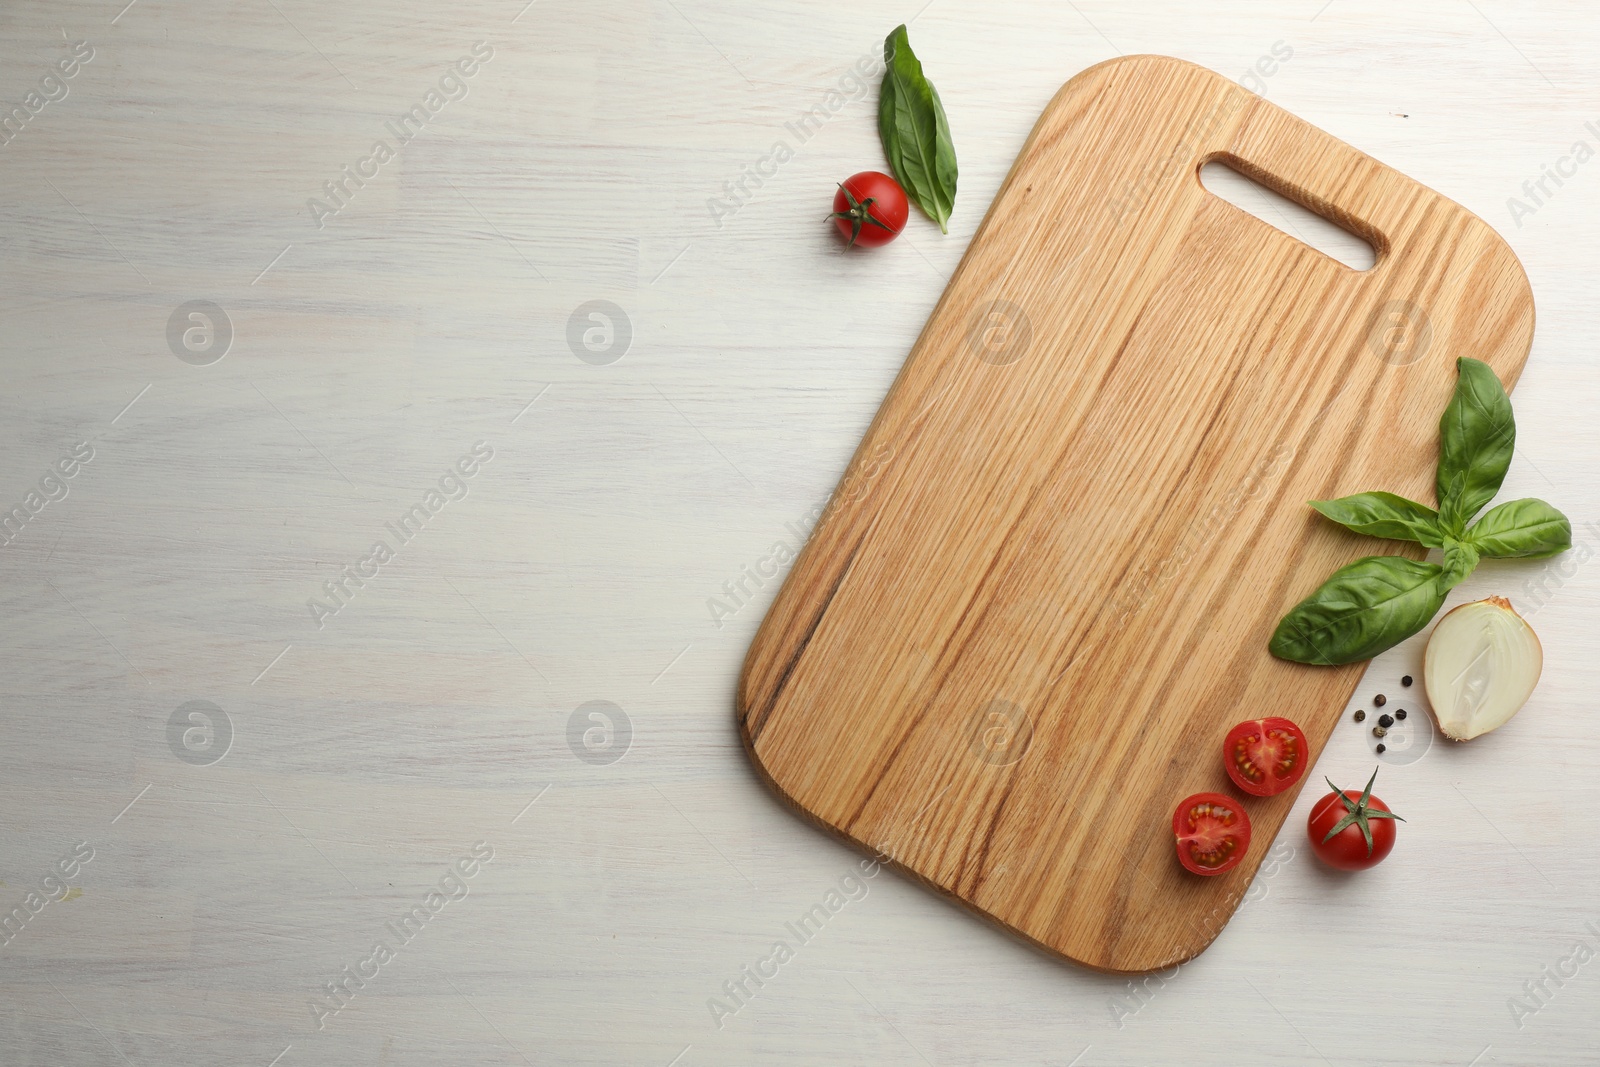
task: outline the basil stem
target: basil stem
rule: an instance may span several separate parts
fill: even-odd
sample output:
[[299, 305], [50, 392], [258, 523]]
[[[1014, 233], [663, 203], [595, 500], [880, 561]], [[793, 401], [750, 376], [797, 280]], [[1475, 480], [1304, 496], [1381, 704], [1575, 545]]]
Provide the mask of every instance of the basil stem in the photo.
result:
[[1442, 572], [1439, 579], [1441, 592], [1446, 592], [1466, 578], [1475, 568], [1479, 560], [1480, 550], [1470, 542], [1446, 537], [1443, 547]]

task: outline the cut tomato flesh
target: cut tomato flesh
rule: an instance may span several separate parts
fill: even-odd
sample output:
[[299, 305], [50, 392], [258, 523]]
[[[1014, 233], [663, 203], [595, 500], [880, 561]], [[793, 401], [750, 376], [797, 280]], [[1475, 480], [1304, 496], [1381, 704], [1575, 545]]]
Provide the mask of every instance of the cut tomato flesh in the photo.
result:
[[1298, 781], [1304, 772], [1307, 750], [1304, 734], [1290, 719], [1275, 717], [1239, 723], [1230, 731], [1225, 742], [1224, 758], [1230, 778], [1244, 791], [1256, 796], [1271, 796], [1283, 791]]
[[1190, 856], [1197, 864], [1209, 868], [1219, 867], [1227, 861], [1237, 847], [1238, 842], [1232, 828], [1235, 821], [1233, 811], [1229, 809], [1217, 809], [1208, 804], [1192, 809], [1189, 817], [1190, 833], [1183, 838]]
[[1250, 839], [1250, 823], [1241, 806], [1221, 794], [1207, 793], [1188, 797], [1174, 812], [1173, 831], [1180, 861], [1190, 871], [1201, 874], [1221, 873], [1235, 866], [1247, 851]]

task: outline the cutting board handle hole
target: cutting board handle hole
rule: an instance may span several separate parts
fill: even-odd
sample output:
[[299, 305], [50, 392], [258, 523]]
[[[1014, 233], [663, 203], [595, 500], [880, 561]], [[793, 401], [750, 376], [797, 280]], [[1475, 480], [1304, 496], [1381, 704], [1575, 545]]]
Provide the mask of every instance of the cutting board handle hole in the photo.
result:
[[1370, 270], [1379, 258], [1374, 239], [1381, 240], [1375, 232], [1368, 236], [1351, 228], [1355, 221], [1316, 211], [1262, 183], [1242, 169], [1245, 164], [1227, 157], [1213, 157], [1200, 167], [1198, 174], [1201, 183], [1207, 191], [1250, 215], [1356, 271]]

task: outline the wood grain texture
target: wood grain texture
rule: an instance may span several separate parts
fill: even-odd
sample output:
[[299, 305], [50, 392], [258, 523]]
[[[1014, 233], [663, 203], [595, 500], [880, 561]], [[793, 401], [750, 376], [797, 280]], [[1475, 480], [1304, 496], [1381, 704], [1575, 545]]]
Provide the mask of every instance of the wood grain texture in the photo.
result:
[[[1363, 667], [1310, 668], [1274, 660], [1265, 649], [1276, 619], [1338, 566], [1372, 551], [1394, 551], [1322, 523], [1303, 501], [1378, 487], [1430, 500], [1438, 413], [1452, 390], [1456, 356], [1484, 358], [1511, 387], [1531, 347], [1532, 293], [1517, 259], [1494, 231], [1467, 210], [1209, 70], [1170, 57], [1134, 56], [1096, 65], [1068, 82], [1045, 110], [857, 452], [855, 461], [750, 648], [736, 704], [744, 741], [769, 783], [803, 812], [1039, 946], [1100, 970], [1139, 973], [1187, 960], [1206, 948], [1233, 912], [1298, 793], [1249, 803], [1256, 844], [1239, 868], [1213, 879], [1186, 876], [1172, 857], [1170, 810], [1185, 794], [1228, 787], [1218, 754], [1228, 726], [1254, 714], [1291, 714], [1320, 752]], [[1378, 253], [1373, 269], [1357, 273], [1205, 192], [1196, 173], [1216, 158], [1369, 239]]]

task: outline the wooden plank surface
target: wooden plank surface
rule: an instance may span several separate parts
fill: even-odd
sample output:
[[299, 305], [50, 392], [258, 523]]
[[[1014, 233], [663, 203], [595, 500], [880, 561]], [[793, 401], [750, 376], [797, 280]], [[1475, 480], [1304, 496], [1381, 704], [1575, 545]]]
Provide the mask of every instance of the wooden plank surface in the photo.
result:
[[[1600, 253], [1600, 159], [1561, 162], [1598, 116], [1600, 26], [1585, 3], [1172, 0], [817, 0], [595, 0], [591, 3], [256, 0], [7, 0], [0, 4], [0, 102], [16, 104], [81, 38], [96, 54], [0, 153], [0, 507], [17, 503], [79, 439], [97, 454], [0, 554], [0, 911], [14, 906], [80, 840], [95, 854], [0, 953], [0, 1063], [24, 1067], [381, 1067], [959, 1065], [1262, 1067], [1439, 1065], [1592, 1067], [1600, 964], [1586, 963], [1530, 1018], [1507, 1008], [1600, 921], [1591, 813], [1600, 807], [1595, 605], [1600, 599], [1600, 435], [1592, 305]], [[1322, 869], [1298, 830], [1317, 795], [1308, 784], [1228, 928], [1192, 964], [1135, 979], [1062, 964], [889, 870], [865, 878], [859, 852], [797, 818], [764, 786], [741, 747], [732, 704], [745, 652], [801, 547], [1043, 109], [1068, 78], [1118, 53], [1172, 53], [1212, 68], [1460, 202], [1501, 230], [1529, 271], [1540, 314], [1533, 353], [1517, 386], [1518, 450], [1501, 497], [1542, 496], [1568, 512], [1588, 546], [1571, 561], [1485, 561], [1448, 603], [1508, 594], [1540, 633], [1546, 673], [1527, 710], [1489, 738], [1381, 755], [1348, 712], [1421, 670], [1420, 638], [1374, 660], [1311, 774], [1361, 782], [1381, 762], [1380, 795], [1408, 819], [1389, 861], [1350, 878]], [[948, 236], [919, 216], [890, 247], [846, 256], [823, 220], [838, 179], [883, 164], [871, 95], [851, 95], [851, 68], [903, 20], [948, 109], [962, 177]], [[469, 485], [319, 629], [305, 606], [480, 439], [496, 450]], [[495, 49], [457, 98], [320, 229], [305, 205], [482, 40]], [[307, 1008], [479, 839], [495, 859], [323, 1027]], [[180, 360], [166, 338], [173, 311], [198, 298], [219, 304], [235, 327], [231, 351], [207, 367]], [[606, 366], [579, 359], [566, 334], [575, 310], [603, 298], [631, 320], [631, 347]], [[202, 699], [232, 721], [230, 749], [208, 766], [180, 760], [167, 734], [177, 709]], [[707, 207], [782, 138], [795, 154], [719, 222]], [[843, 103], [803, 144], [786, 126], [842, 89]], [[786, 925], [841, 897], [823, 932], [800, 944]], [[775, 978], [747, 979], [780, 938], [796, 949]], [[587, 703], [620, 707], [609, 746]], [[1352, 1027], [1351, 990], [1386, 999]]]
[[[1095, 968], [1140, 973], [1188, 960], [1214, 939], [1253, 877], [1299, 790], [1247, 804], [1257, 843], [1233, 872], [1204, 880], [1182, 872], [1172, 853], [1171, 809], [1191, 792], [1229, 789], [1220, 758], [1222, 736], [1240, 719], [1288, 713], [1320, 751], [1362, 671], [1284, 664], [1265, 651], [1278, 617], [1337, 567], [1381, 547], [1321, 522], [1302, 502], [1380, 488], [1430, 499], [1437, 416], [1454, 385], [1456, 356], [1472, 353], [1513, 384], [1531, 346], [1534, 303], [1520, 263], [1492, 229], [1468, 211], [1214, 73], [1176, 59], [1138, 55], [1101, 64], [1072, 79], [1045, 110], [861, 446], [838, 495], [751, 647], [738, 701], [746, 744], [771, 782], [797, 807], [1033, 942]], [[1372, 269], [1356, 272], [1204, 191], [1198, 168], [1218, 158], [1368, 238], [1378, 253]]]

